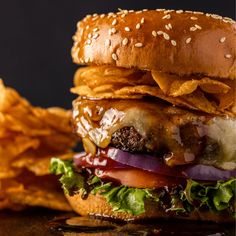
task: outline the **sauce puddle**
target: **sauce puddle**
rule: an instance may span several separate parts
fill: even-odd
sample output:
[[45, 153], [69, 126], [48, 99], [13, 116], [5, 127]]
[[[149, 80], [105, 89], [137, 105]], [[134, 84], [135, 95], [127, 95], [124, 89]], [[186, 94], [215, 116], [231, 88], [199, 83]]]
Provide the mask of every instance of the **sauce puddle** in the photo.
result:
[[67, 236], [98, 235], [146, 235], [161, 235], [167, 236], [171, 235], [186, 236], [233, 236], [235, 231], [235, 226], [231, 224], [219, 224], [207, 222], [199, 222], [189, 221], [173, 220], [169, 221], [165, 220], [155, 220], [128, 222], [123, 222], [99, 217], [91, 216], [86, 217], [78, 216], [64, 216], [58, 217], [48, 223], [50, 230], [55, 232], [59, 232], [63, 235]]

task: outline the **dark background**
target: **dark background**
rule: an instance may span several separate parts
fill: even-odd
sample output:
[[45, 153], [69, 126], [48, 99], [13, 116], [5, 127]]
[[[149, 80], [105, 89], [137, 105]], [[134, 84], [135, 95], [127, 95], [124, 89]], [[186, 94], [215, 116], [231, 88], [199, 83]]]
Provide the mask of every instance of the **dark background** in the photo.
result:
[[73, 65], [70, 55], [70, 51], [72, 44], [72, 36], [76, 28], [76, 22], [87, 14], [94, 13], [104, 13], [113, 11], [117, 11], [117, 8], [128, 9], [141, 9], [145, 8], [152, 9], [160, 8], [193, 10], [207, 12], [235, 18], [235, 0], [134, 0], [121, 0], [117, 1], [101, 0], [36, 0], [0, 0], [0, 78], [3, 78], [6, 85], [11, 86], [15, 88], [35, 105], [47, 107], [48, 106], [62, 106], [70, 109], [73, 97], [68, 90], [72, 85], [73, 74], [76, 69], [76, 65]]

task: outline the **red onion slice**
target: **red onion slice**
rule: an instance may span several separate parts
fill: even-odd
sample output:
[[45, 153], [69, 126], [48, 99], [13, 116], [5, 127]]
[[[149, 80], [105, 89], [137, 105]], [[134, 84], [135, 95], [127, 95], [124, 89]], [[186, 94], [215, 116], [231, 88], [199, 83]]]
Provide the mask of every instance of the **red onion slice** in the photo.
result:
[[114, 148], [109, 148], [101, 151], [94, 157], [84, 152], [74, 156], [74, 161], [75, 165], [80, 167], [97, 168], [104, 170], [109, 169], [109, 170], [122, 168], [122, 169], [131, 167], [140, 169], [162, 175], [185, 178], [189, 178], [197, 180], [214, 181], [221, 180], [225, 180], [236, 177], [236, 170], [228, 171], [219, 169], [213, 166], [198, 164], [193, 165], [193, 164], [171, 167], [167, 166], [166, 164], [156, 157], [148, 155], [142, 154], [135, 154], [127, 152]]
[[135, 154], [123, 151], [119, 149], [113, 148], [109, 148], [107, 152], [107, 156], [115, 161], [116, 161], [125, 165], [126, 165], [152, 172], [165, 175], [177, 177], [183, 177], [180, 170], [176, 168], [173, 168], [168, 166], [159, 159], [156, 157], [144, 154]]
[[199, 180], [207, 180], [211, 181], [224, 180], [234, 177], [236, 177], [236, 170], [231, 171], [223, 170], [217, 168], [213, 166], [204, 165], [200, 164], [192, 165], [192, 164], [174, 167], [170, 167], [168, 166], [156, 157], [151, 156], [143, 154], [134, 154], [130, 153], [117, 149], [113, 148], [109, 148], [107, 152], [107, 156], [120, 163], [137, 168], [153, 172], [160, 174], [165, 175], [176, 177], [181, 177], [194, 179]]
[[184, 175], [189, 178], [197, 180], [205, 180], [214, 181], [221, 180], [225, 180], [236, 177], [236, 170], [231, 171], [223, 170], [217, 168], [213, 166], [210, 166], [199, 164], [195, 165], [189, 166], [183, 171], [182, 170], [183, 175]]

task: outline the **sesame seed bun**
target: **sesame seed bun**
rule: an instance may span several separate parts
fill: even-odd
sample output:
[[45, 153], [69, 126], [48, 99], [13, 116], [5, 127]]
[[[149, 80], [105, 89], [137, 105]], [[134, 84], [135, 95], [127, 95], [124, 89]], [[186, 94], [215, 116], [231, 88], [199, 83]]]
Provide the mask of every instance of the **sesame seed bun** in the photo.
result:
[[89, 194], [87, 199], [85, 200], [82, 199], [80, 194], [76, 194], [72, 196], [66, 195], [66, 196], [73, 210], [77, 213], [83, 216], [92, 215], [98, 216], [100, 217], [104, 217], [128, 221], [129, 220], [136, 220], [156, 218], [172, 218], [190, 220], [215, 221], [213, 222], [233, 222], [233, 218], [229, 217], [229, 215], [219, 214], [209, 211], [194, 211], [189, 214], [185, 216], [177, 215], [170, 212], [168, 213], [163, 210], [157, 207], [157, 203], [150, 201], [145, 201], [145, 213], [137, 216], [132, 215], [126, 212], [114, 212], [109, 204], [101, 195], [97, 195]]
[[74, 37], [74, 44], [72, 50], [72, 58], [75, 63], [83, 65], [114, 65], [128, 68], [135, 67], [142, 70], [154, 70], [181, 75], [200, 74], [212, 77], [236, 79], [236, 26], [235, 21], [212, 14], [205, 14], [198, 12], [164, 10], [136, 11], [138, 12], [124, 10], [117, 13], [112, 13], [99, 15], [95, 14], [93, 16], [89, 15], [77, 24], [77, 31]]

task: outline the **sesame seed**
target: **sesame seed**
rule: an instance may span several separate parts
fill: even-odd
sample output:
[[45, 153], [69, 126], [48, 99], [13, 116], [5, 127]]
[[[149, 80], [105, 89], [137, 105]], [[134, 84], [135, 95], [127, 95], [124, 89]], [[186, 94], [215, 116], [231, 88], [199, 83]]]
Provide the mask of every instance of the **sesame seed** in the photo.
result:
[[218, 15], [214, 14], [211, 14], [211, 17], [215, 19], [222, 19], [222, 17]]
[[130, 32], [131, 31], [129, 27], [125, 27], [125, 29], [124, 27], [125, 31]]
[[225, 58], [230, 59], [231, 58], [231, 54], [227, 54], [226, 53]]
[[198, 29], [195, 27], [190, 27], [190, 31], [196, 31]]
[[119, 8], [118, 7], [118, 11], [123, 11], [123, 9]]
[[156, 11], [165, 11], [167, 9], [156, 9]]
[[86, 17], [87, 18], [91, 18], [92, 17], [89, 13]]
[[178, 45], [177, 44], [175, 40], [171, 40], [171, 44], [174, 46]]
[[86, 28], [87, 31], [89, 29], [89, 25], [87, 25]]
[[176, 13], [179, 14], [183, 13], [183, 10], [177, 10]]
[[162, 35], [163, 33], [163, 31], [157, 31], [157, 35]]
[[92, 38], [95, 39], [96, 39], [100, 36], [99, 35], [97, 32], [96, 34], [94, 34]]
[[224, 17], [224, 19], [230, 21], [234, 21], [232, 19], [228, 17]]
[[208, 13], [207, 14], [206, 12], [206, 16], [209, 17], [212, 15]]
[[134, 10], [130, 10], [127, 12], [131, 13], [135, 11]]
[[161, 18], [164, 19], [170, 19], [171, 17], [171, 15], [169, 14], [166, 15]]
[[111, 31], [114, 35], [116, 32], [117, 32], [115, 28], [112, 28]]
[[157, 37], [157, 35], [156, 31], [152, 31], [152, 35], [155, 37]]
[[93, 16], [94, 17], [98, 16], [98, 14], [96, 13], [94, 13]]
[[109, 36], [110, 35], [112, 35], [112, 30], [110, 28], [108, 31]]
[[187, 38], [185, 42], [187, 43], [185, 44], [189, 44], [191, 41], [192, 40], [190, 36], [189, 38]]
[[189, 18], [192, 20], [198, 20], [198, 18], [193, 16]]
[[195, 27], [200, 30], [202, 29], [202, 27], [196, 24], [195, 23]]
[[175, 11], [173, 10], [165, 10], [164, 13], [165, 14]]
[[122, 43], [124, 46], [128, 44], [128, 38], [124, 38], [122, 41]]
[[104, 18], [105, 16], [105, 14], [101, 14], [100, 17], [100, 18]]
[[185, 12], [188, 13], [193, 13], [193, 11], [186, 10]]
[[117, 24], [117, 19], [114, 19], [112, 22], [112, 24], [113, 26]]
[[143, 18], [141, 18], [141, 22], [140, 20], [141, 24], [144, 24], [145, 19]]
[[128, 14], [128, 10], [123, 10], [124, 15], [125, 14]]
[[142, 13], [142, 11], [137, 11], [134, 13], [138, 14]]
[[164, 39], [169, 40], [170, 38], [168, 34], [164, 32], [163, 31], [163, 35]]
[[143, 12], [148, 11], [148, 9], [143, 9]]
[[94, 28], [93, 31], [96, 32], [100, 29], [97, 28]]
[[223, 22], [228, 23], [229, 23], [229, 21], [224, 19], [223, 18]]
[[197, 11], [196, 11], [192, 12], [195, 14], [200, 14], [201, 15], [205, 13]]
[[105, 44], [106, 46], [110, 46], [111, 44], [111, 40], [110, 39], [106, 39]]
[[140, 29], [141, 26], [139, 22], [136, 26], [136, 29]]
[[226, 37], [221, 37], [223, 38], [220, 38], [219, 42], [220, 40], [220, 43], [224, 43], [226, 39]]
[[85, 58], [85, 63], [88, 63], [89, 62], [89, 58]]
[[172, 26], [170, 22], [169, 24], [165, 25], [165, 28], [168, 30], [172, 29]]
[[143, 46], [143, 44], [141, 43], [136, 43], [134, 46], [139, 48]]
[[98, 16], [97, 16], [93, 18], [92, 21], [94, 21], [98, 19]]
[[127, 14], [122, 14], [121, 16], [123, 19], [126, 15]]
[[88, 35], [88, 38], [91, 38], [92, 36], [92, 34], [90, 32]]
[[118, 57], [116, 53], [112, 53], [112, 59], [116, 61], [117, 59], [118, 61]]

